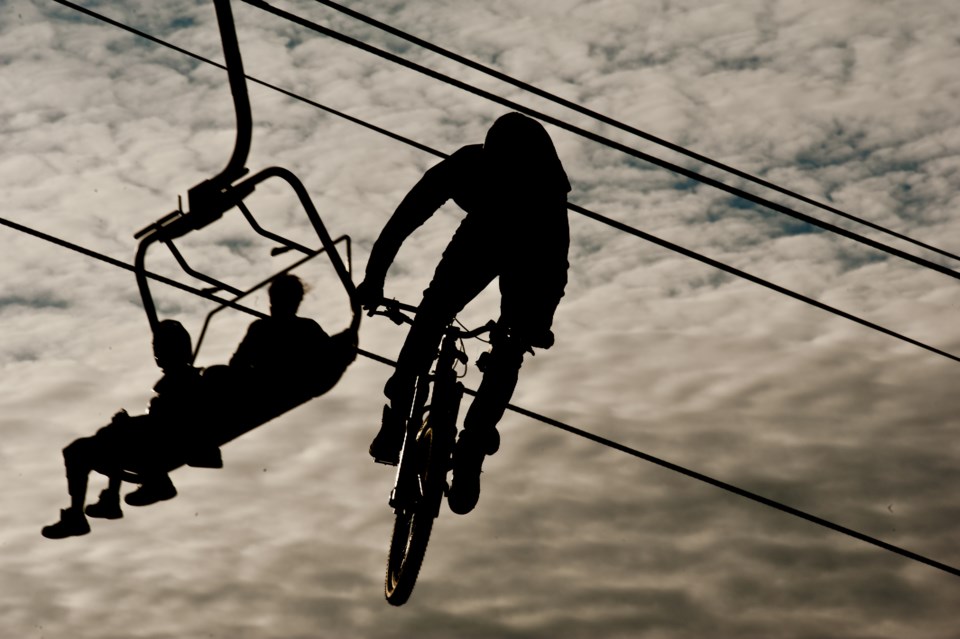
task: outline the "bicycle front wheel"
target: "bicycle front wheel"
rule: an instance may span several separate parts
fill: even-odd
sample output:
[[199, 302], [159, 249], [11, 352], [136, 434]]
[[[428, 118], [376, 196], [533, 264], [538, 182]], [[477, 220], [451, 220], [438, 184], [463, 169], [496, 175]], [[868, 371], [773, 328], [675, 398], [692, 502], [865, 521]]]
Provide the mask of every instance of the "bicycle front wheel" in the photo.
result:
[[420, 498], [415, 503], [403, 505], [397, 508], [388, 556], [385, 584], [385, 595], [388, 602], [397, 606], [404, 604], [409, 598], [416, 583], [432, 530], [434, 520], [439, 511], [446, 475], [446, 459], [443, 453], [446, 447], [439, 440], [430, 424], [426, 422], [417, 437], [416, 462], [422, 492]]

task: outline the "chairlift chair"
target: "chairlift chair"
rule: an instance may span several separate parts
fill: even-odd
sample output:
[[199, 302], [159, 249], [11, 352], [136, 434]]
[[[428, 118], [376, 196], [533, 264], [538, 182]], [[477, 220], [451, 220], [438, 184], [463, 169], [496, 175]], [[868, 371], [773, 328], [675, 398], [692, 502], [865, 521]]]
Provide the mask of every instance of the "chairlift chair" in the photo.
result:
[[[185, 273], [233, 297], [222, 301], [207, 316], [193, 353], [195, 360], [213, 316], [226, 308], [240, 308], [263, 318], [264, 314], [239, 306], [239, 301], [268, 284], [276, 277], [324, 253], [328, 257], [348, 297], [353, 319], [346, 330], [331, 337], [342, 356], [333, 361], [319, 363], [318, 379], [310, 388], [309, 393], [283, 399], [255, 409], [242, 406], [228, 412], [228, 418], [208, 426], [214, 430], [207, 434], [218, 447], [304, 402], [329, 391], [355, 357], [358, 330], [362, 314], [351, 277], [351, 258], [350, 237], [345, 235], [332, 240], [302, 182], [288, 169], [272, 166], [246, 178], [249, 171], [245, 166], [252, 135], [252, 117], [241, 58], [229, 0], [214, 0], [237, 119], [237, 136], [233, 153], [227, 165], [219, 174], [192, 187], [188, 192], [188, 210], [177, 209], [137, 232], [134, 237], [139, 240], [135, 263], [135, 273], [144, 308], [152, 331], [156, 333], [160, 321], [150, 288], [145, 263], [148, 250], [157, 243], [165, 244]], [[274, 255], [294, 250], [305, 255], [300, 260], [246, 290], [240, 290], [194, 269], [186, 261], [173, 242], [179, 238], [202, 229], [237, 209], [256, 233], [275, 242]], [[268, 180], [281, 180], [293, 190], [320, 241], [320, 248], [313, 249], [265, 229], [260, 225], [244, 202], [260, 184]], [[173, 454], [161, 464], [167, 472], [187, 462], [182, 455]], [[125, 468], [122, 479], [138, 482], [137, 468]], [[344, 243], [348, 260], [346, 266], [335, 245]]]

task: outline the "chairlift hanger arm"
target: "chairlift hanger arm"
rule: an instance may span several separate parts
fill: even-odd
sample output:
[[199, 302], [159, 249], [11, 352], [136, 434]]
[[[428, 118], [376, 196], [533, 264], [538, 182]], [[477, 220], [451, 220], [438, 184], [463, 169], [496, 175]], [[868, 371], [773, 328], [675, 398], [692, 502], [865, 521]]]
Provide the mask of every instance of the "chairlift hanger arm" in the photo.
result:
[[270, 177], [279, 177], [288, 183], [296, 193], [349, 297], [353, 317], [349, 329], [357, 333], [362, 315], [352, 279], [302, 182], [291, 171], [278, 167], [270, 167], [240, 182], [249, 171], [245, 166], [252, 138], [252, 115], [235, 25], [229, 0], [213, 0], [217, 15], [224, 54], [237, 119], [237, 134], [233, 152], [226, 166], [219, 174], [192, 187], [188, 192], [188, 213], [178, 210], [136, 233], [135, 238], [140, 239], [135, 263], [138, 285], [151, 328], [155, 330], [159, 322], [156, 309], [145, 274], [145, 255], [150, 245], [157, 241], [167, 242], [172, 248], [171, 240], [204, 227], [216, 220], [233, 207], [240, 208], [256, 232], [279, 241], [282, 245], [309, 254], [311, 250], [265, 231], [254, 222], [243, 204], [243, 199], [253, 192], [257, 184]]
[[192, 187], [188, 192], [188, 205], [191, 213], [201, 213], [214, 219], [233, 206], [235, 202], [224, 201], [224, 190], [249, 171], [245, 166], [251, 145], [252, 133], [252, 114], [235, 24], [229, 0], [213, 0], [216, 12], [227, 72], [236, 115], [237, 133], [233, 152], [227, 164], [219, 174]]
[[220, 218], [222, 214], [234, 206], [248, 194], [231, 186], [250, 171], [245, 166], [251, 145], [252, 135], [252, 114], [234, 20], [229, 0], [213, 0], [216, 12], [225, 61], [236, 117], [236, 137], [233, 151], [227, 165], [216, 175], [195, 185], [188, 190], [188, 211], [177, 210], [136, 234], [136, 240], [151, 232], [163, 232], [166, 239], [172, 239], [202, 227]]

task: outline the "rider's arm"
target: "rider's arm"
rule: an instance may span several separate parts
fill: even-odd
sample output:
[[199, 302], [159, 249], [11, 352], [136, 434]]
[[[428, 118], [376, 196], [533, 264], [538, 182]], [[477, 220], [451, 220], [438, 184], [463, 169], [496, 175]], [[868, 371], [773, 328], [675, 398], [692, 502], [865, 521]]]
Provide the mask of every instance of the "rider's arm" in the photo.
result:
[[540, 348], [550, 348], [554, 341], [552, 330], [553, 318], [560, 301], [564, 294], [568, 279], [569, 222], [564, 200], [558, 200], [547, 205], [551, 223], [542, 227], [538, 236], [538, 240], [529, 250], [528, 268], [537, 285], [530, 290], [525, 302], [527, 311], [521, 323], [527, 333], [524, 337], [530, 345]]
[[572, 189], [569, 180], [551, 143], [549, 153], [541, 154], [540, 163], [531, 167], [529, 181], [517, 193], [520, 204], [530, 213], [519, 226], [525, 241], [526, 275], [535, 285], [529, 287], [519, 308], [511, 310], [520, 316], [512, 319], [528, 346], [550, 348], [554, 342], [552, 327], [555, 312], [564, 294], [568, 279], [570, 234], [566, 195]]
[[430, 168], [404, 198], [387, 223], [373, 246], [366, 270], [364, 283], [368, 286], [382, 288], [386, 273], [406, 238], [423, 223], [452, 196], [455, 165], [454, 158], [449, 158]]

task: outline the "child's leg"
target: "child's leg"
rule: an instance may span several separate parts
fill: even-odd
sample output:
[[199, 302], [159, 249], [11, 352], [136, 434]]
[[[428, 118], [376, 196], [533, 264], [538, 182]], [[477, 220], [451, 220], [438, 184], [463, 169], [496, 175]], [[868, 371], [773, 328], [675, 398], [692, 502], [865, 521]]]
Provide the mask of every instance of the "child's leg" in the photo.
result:
[[63, 450], [68, 489], [71, 500], [71, 508], [83, 512], [89, 474], [93, 468], [95, 458], [96, 440], [92, 437], [76, 439]]

